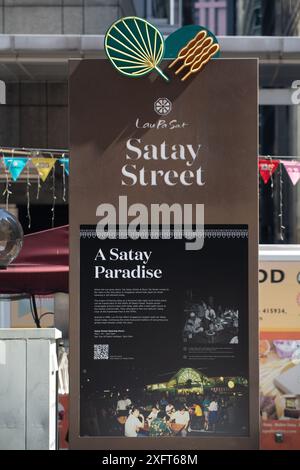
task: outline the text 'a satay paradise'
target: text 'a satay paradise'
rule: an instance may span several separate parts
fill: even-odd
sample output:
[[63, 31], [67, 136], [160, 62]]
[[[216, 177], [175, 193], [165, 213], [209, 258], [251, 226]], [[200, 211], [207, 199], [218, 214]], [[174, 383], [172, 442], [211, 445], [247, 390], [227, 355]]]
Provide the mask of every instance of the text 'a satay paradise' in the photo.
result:
[[[125, 158], [127, 162], [121, 169], [122, 177], [121, 182], [122, 186], [133, 186], [137, 185], [144, 186], [156, 186], [160, 184], [164, 184], [168, 186], [175, 186], [178, 184], [185, 186], [190, 186], [194, 184], [202, 187], [205, 183], [203, 177], [203, 170], [201, 166], [194, 170], [194, 166], [202, 146], [201, 144], [168, 144], [164, 141], [158, 145], [152, 144], [143, 144], [142, 140], [138, 138], [132, 138], [127, 140], [126, 145], [126, 154]], [[162, 164], [167, 161], [169, 162], [176, 161], [180, 161], [185, 163], [186, 168], [180, 171], [170, 168], [166, 170], [162, 169]], [[158, 163], [158, 169], [148, 169], [143, 166], [139, 167], [135, 162], [142, 162], [152, 161]]]
[[107, 267], [103, 264], [94, 266], [94, 275], [95, 279], [137, 279], [161, 279], [163, 274], [162, 270], [158, 268], [146, 268], [152, 254], [152, 251], [146, 251], [130, 249], [131, 250], [121, 250], [118, 248], [112, 248], [107, 252], [102, 249], [99, 249], [93, 261], [99, 262], [97, 261], [103, 262], [107, 261], [112, 262], [138, 262], [141, 264], [137, 264], [132, 268], [122, 268], [124, 269], [116, 268], [112, 269]]

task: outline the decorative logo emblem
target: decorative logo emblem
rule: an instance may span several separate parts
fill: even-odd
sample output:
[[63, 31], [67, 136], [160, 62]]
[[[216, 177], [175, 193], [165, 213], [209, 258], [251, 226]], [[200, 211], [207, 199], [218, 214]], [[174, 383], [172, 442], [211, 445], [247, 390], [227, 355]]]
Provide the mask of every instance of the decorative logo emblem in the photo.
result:
[[106, 53], [109, 59], [117, 70], [123, 74], [132, 77], [140, 77], [154, 70], [158, 73], [168, 82], [170, 78], [158, 67], [163, 58], [164, 52], [164, 40], [162, 35], [158, 29], [144, 19], [136, 17], [125, 17], [118, 20], [110, 27], [105, 36], [104, 44]]
[[[113, 65], [120, 73], [130, 77], [141, 77], [155, 70], [163, 79], [169, 83], [170, 79], [160, 67], [160, 64], [163, 59], [176, 57], [169, 65], [170, 70], [176, 63], [178, 69], [174, 70], [176, 77], [183, 69], [184, 71], [180, 81], [184, 81], [191, 75], [202, 70], [213, 57], [218, 57], [220, 49], [217, 39], [214, 34], [204, 27], [197, 25], [188, 25], [183, 27], [169, 35], [165, 43], [163, 36], [157, 28], [143, 18], [132, 16], [127, 16], [119, 19], [111, 25], [106, 33], [104, 41], [104, 48], [107, 56]], [[169, 114], [159, 112], [160, 115]]]
[[156, 100], [154, 104], [154, 108], [155, 112], [159, 115], [163, 115], [164, 116], [168, 114], [172, 109], [172, 105], [171, 101], [167, 98], [160, 98]]

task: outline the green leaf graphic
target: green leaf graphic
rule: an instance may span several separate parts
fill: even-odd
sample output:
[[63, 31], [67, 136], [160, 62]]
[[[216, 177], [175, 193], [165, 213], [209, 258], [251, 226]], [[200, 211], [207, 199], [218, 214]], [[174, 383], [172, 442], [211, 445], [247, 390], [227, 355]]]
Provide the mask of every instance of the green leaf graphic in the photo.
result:
[[126, 17], [120, 19], [111, 26], [107, 32], [105, 38], [105, 50], [108, 57], [116, 69], [122, 74], [133, 77], [138, 77], [155, 70], [167, 81], [170, 80], [158, 66], [163, 57], [164, 51], [164, 41], [162, 36], [158, 29], [145, 20], [137, 17]]

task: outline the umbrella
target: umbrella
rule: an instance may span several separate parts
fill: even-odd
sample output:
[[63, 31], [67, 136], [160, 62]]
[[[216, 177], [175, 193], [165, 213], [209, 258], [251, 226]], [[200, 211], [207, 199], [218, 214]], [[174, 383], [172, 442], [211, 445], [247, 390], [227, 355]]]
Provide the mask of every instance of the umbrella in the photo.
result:
[[60, 227], [31, 234], [25, 236], [22, 250], [16, 260], [4, 270], [0, 270], [0, 294], [18, 294], [45, 295], [60, 292], [68, 292], [69, 255], [68, 236], [68, 226]]

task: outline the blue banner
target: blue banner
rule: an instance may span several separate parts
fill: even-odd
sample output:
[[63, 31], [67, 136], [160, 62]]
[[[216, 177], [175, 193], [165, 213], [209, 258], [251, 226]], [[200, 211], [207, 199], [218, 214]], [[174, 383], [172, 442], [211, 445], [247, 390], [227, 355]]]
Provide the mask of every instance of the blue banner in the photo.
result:
[[13, 181], [17, 181], [20, 175], [27, 163], [28, 159], [23, 157], [3, 157], [4, 163], [6, 168], [10, 173], [13, 180]]

